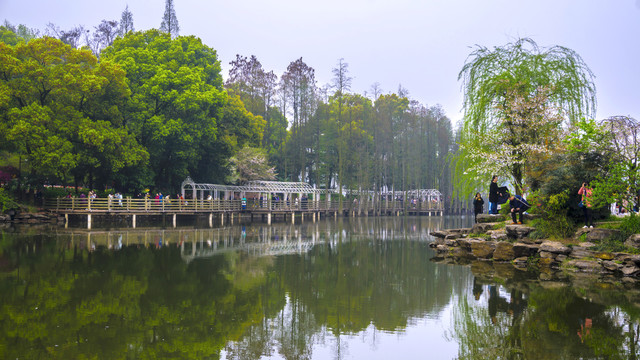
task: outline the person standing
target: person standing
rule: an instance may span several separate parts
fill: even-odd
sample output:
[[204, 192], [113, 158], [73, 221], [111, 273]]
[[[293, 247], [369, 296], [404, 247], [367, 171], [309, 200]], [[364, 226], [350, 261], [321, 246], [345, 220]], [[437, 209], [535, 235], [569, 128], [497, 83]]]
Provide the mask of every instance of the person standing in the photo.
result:
[[476, 194], [473, 201], [474, 211], [474, 220], [476, 224], [477, 222], [477, 215], [483, 213], [483, 209], [484, 201], [480, 193], [476, 193]]
[[498, 179], [497, 175], [494, 175], [491, 182], [489, 192], [489, 214], [498, 214], [498, 212], [497, 207], [499, 198], [501, 195], [499, 188], [497, 183]]
[[592, 190], [589, 186], [589, 182], [584, 182], [578, 192], [578, 194], [582, 196], [581, 203], [582, 208], [585, 221], [584, 229], [588, 227], [593, 228], [592, 213], [591, 214], [592, 203], [591, 199], [592, 197]]

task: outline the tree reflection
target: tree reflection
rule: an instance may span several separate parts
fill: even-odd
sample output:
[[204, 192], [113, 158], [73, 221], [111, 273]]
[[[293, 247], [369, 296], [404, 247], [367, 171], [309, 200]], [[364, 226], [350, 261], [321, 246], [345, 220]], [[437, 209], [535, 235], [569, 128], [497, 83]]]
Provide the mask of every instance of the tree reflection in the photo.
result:
[[90, 248], [67, 241], [46, 241], [40, 237], [27, 243], [17, 242], [11, 247], [3, 247], [3, 257], [14, 259], [16, 268], [0, 277], [0, 333], [0, 358], [58, 358], [63, 359], [86, 358], [168, 358], [199, 359], [216, 358], [228, 340], [238, 339], [248, 326], [260, 322], [263, 316], [260, 290], [265, 282], [264, 271], [244, 272], [242, 276], [234, 276], [236, 268], [254, 268], [253, 259], [239, 257], [235, 254], [194, 261], [187, 265], [181, 258], [179, 249], [174, 246], [153, 247], [135, 246], [124, 247], [117, 251], [109, 251], [104, 247]]
[[459, 302], [454, 313], [453, 329], [450, 336], [460, 344], [458, 359], [587, 359], [636, 359], [638, 355], [637, 343], [638, 309], [625, 313], [618, 304], [632, 305], [625, 299], [620, 297], [621, 293], [595, 287], [584, 288], [566, 283], [547, 284], [538, 282], [501, 284], [492, 282], [484, 286], [490, 291], [485, 296], [470, 300], [466, 297]]
[[[388, 233], [377, 234], [378, 238], [362, 240], [356, 236], [345, 237], [341, 231], [324, 243], [316, 246], [308, 253], [277, 257], [274, 261], [275, 282], [286, 301], [284, 308], [275, 315], [266, 317], [264, 323], [252, 326], [245, 334], [242, 340], [227, 347], [227, 358], [238, 359], [256, 359], [260, 353], [269, 354], [274, 350], [287, 359], [310, 359], [314, 345], [334, 346], [333, 355], [339, 359], [345, 355], [346, 343], [341, 340], [343, 336], [361, 333], [370, 329], [397, 332], [406, 328], [411, 319], [417, 319], [441, 311], [449, 302], [453, 293], [460, 292], [466, 285], [462, 268], [436, 269], [438, 265], [428, 261], [431, 253], [426, 242], [402, 240], [403, 231], [393, 234], [393, 228]], [[270, 292], [274, 290], [274, 283], [267, 283]], [[367, 228], [358, 232], [368, 232]], [[351, 230], [348, 234], [358, 233]]]

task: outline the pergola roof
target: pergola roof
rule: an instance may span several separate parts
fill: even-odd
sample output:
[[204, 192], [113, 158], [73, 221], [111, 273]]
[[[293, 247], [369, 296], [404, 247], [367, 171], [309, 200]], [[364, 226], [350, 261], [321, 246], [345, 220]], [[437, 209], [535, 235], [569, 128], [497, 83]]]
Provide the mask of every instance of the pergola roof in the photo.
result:
[[[188, 176], [183, 182], [181, 187], [184, 191], [189, 187], [195, 191], [205, 191], [212, 192], [229, 191], [234, 192], [257, 193], [294, 194], [322, 194], [328, 191], [324, 189], [316, 189], [307, 183], [301, 182], [256, 181], [252, 181], [246, 184], [241, 186], [214, 184], [196, 183]], [[397, 191], [384, 191], [379, 194], [384, 195], [403, 196], [406, 194], [409, 196], [441, 199], [442, 195], [437, 189], [419, 189], [417, 190]], [[360, 191], [371, 195], [374, 191]], [[330, 189], [328, 192], [336, 193], [336, 190]], [[359, 192], [357, 191], [350, 191], [351, 194]]]
[[307, 183], [299, 182], [256, 181], [253, 181], [241, 186], [213, 184], [196, 183], [188, 176], [183, 182], [181, 186], [183, 190], [189, 187], [194, 190], [201, 191], [227, 191], [240, 192], [263, 193], [294, 194], [317, 194], [326, 193], [326, 190], [316, 189], [311, 186]]

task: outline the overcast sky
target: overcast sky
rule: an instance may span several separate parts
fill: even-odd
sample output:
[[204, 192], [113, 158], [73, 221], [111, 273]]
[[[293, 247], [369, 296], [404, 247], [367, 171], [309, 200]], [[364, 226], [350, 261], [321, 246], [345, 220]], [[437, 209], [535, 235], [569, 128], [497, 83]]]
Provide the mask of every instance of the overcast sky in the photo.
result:
[[[395, 0], [391, 1], [373, 0], [246, 0], [240, 1], [174, 0], [181, 35], [195, 35], [218, 52], [225, 76], [235, 55], [256, 55], [266, 70], [273, 70], [279, 77], [291, 61], [301, 58], [315, 70], [319, 86], [329, 83], [338, 60], [343, 57], [353, 78], [352, 91], [359, 93], [369, 92], [372, 84], [378, 81], [384, 93], [395, 92], [400, 84], [409, 91], [409, 97], [427, 105], [441, 104], [454, 123], [461, 119], [462, 91], [457, 76], [467, 57], [476, 44], [488, 47], [500, 46], [520, 37], [529, 37], [544, 47], [559, 45], [570, 48], [579, 53], [595, 75], [598, 103], [596, 119], [617, 115], [628, 115], [640, 119], [640, 0]], [[0, 0], [0, 19], [43, 30], [50, 21], [65, 30], [80, 24], [92, 30], [102, 19], [119, 20], [126, 4], [132, 12], [136, 31], [160, 26], [166, 0]]]

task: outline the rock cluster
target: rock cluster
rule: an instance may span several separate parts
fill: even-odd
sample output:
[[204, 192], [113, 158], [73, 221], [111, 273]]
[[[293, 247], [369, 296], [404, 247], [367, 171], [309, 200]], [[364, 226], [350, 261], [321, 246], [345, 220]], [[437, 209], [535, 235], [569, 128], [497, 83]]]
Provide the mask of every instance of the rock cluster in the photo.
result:
[[[438, 257], [445, 258], [451, 257], [456, 259], [502, 262], [511, 262], [515, 267], [522, 268], [536, 263], [541, 269], [564, 270], [595, 274], [611, 274], [629, 277], [640, 277], [640, 256], [626, 253], [609, 253], [590, 250], [594, 243], [615, 234], [617, 230], [594, 228], [596, 229], [582, 229], [576, 233], [576, 238], [580, 238], [584, 233], [588, 241], [568, 246], [559, 242], [546, 240], [532, 240], [527, 237], [535, 228], [522, 225], [506, 225], [504, 230], [494, 230], [496, 223], [480, 223], [469, 229], [445, 230], [431, 233], [437, 239], [430, 246], [435, 248]], [[631, 247], [640, 248], [640, 234], [630, 236], [624, 244]]]
[[0, 223], [6, 222], [35, 224], [40, 223], [53, 223], [64, 222], [64, 217], [59, 217], [58, 215], [50, 213], [19, 213], [13, 216], [6, 214], [0, 214]]

